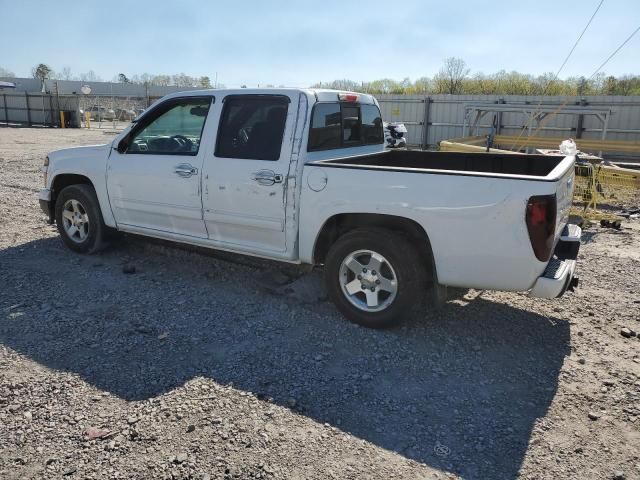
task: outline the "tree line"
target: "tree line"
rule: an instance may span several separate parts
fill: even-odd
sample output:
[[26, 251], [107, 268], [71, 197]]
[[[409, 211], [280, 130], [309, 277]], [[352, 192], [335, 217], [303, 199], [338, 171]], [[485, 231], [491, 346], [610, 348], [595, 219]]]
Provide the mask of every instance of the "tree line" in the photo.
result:
[[[140, 74], [136, 74], [129, 76], [124, 73], [119, 73], [110, 80], [116, 83], [127, 83], [144, 85], [189, 87], [210, 88], [214, 87], [209, 76], [201, 76], [197, 77], [188, 75], [182, 73], [169, 75], [165, 74], [152, 74], [146, 73]], [[98, 75], [95, 71], [91, 70], [84, 73], [74, 74], [70, 67], [64, 67], [59, 70], [52, 69], [48, 64], [40, 63], [32, 68], [32, 77], [38, 79], [43, 83], [46, 80], [65, 80], [89, 82], [101, 82], [105, 80]], [[0, 67], [0, 77], [15, 77], [14, 73], [6, 68]]]
[[[613, 76], [600, 73], [590, 78], [579, 76], [559, 79], [552, 73], [537, 75], [526, 74], [514, 71], [508, 72], [504, 70], [491, 74], [478, 73], [472, 74], [462, 59], [452, 57], [445, 60], [441, 69], [432, 77], [422, 77], [413, 81], [408, 78], [399, 81], [388, 78], [365, 82], [358, 82], [347, 79], [319, 82], [310, 87], [327, 88], [379, 94], [418, 94], [423, 95], [436, 94], [535, 95], [561, 95], [574, 96], [597, 95], [640, 95], [640, 75], [631, 75]], [[192, 76], [182, 73], [169, 75], [148, 73], [128, 75], [120, 72], [112, 78], [113, 82], [147, 85], [209, 88], [224, 87], [219, 84], [212, 84], [209, 76]], [[56, 72], [46, 64], [39, 64], [32, 69], [32, 76], [43, 82], [48, 79], [67, 80], [77, 80], [87, 82], [104, 81], [93, 70], [75, 75], [68, 66]], [[0, 77], [14, 77], [14, 73], [0, 66]]]
[[600, 73], [590, 78], [579, 76], [562, 79], [556, 78], [553, 72], [535, 76], [514, 71], [508, 72], [504, 70], [491, 74], [478, 73], [472, 74], [462, 59], [452, 57], [445, 60], [441, 69], [432, 77], [422, 77], [412, 82], [408, 77], [400, 81], [387, 78], [366, 82], [358, 82], [346, 79], [315, 83], [312, 87], [354, 91], [377, 94], [415, 94], [426, 95], [431, 94], [526, 95], [575, 96], [598, 95], [640, 95], [640, 75], [625, 75], [617, 77]]

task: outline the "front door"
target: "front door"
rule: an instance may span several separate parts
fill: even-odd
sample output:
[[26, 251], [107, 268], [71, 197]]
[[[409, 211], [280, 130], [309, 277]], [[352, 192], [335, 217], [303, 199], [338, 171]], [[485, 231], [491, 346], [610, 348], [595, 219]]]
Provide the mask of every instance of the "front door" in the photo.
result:
[[117, 224], [126, 230], [128, 226], [202, 238], [208, 238], [202, 215], [201, 184], [201, 173], [205, 148], [200, 148], [204, 126], [212, 99], [208, 97], [185, 97], [167, 100], [146, 114], [110, 155], [107, 176], [109, 198]]
[[295, 121], [290, 97], [283, 95], [229, 95], [224, 99], [214, 154], [205, 160], [203, 182], [203, 197], [204, 217], [210, 239], [229, 248], [239, 247], [257, 252], [284, 252], [286, 248], [285, 224], [287, 179], [291, 154], [291, 139]]

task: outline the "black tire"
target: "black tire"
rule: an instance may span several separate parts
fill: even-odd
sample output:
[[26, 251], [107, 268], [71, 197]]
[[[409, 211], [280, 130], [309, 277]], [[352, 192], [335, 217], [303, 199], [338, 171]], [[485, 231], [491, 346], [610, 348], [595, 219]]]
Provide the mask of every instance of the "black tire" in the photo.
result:
[[[377, 228], [359, 228], [342, 235], [331, 247], [327, 255], [325, 265], [325, 281], [329, 295], [341, 313], [352, 322], [371, 328], [382, 328], [394, 326], [411, 315], [415, 306], [421, 304], [420, 295], [424, 293], [427, 266], [414, 246], [404, 236], [385, 229]], [[349, 296], [343, 289], [343, 284], [350, 281], [356, 282], [351, 269], [342, 269], [343, 262], [353, 253], [363, 250], [369, 250], [380, 254], [392, 268], [391, 274], [384, 274], [389, 277], [395, 275], [397, 284], [395, 296], [386, 307], [378, 311], [367, 311], [362, 308], [369, 308], [363, 305], [359, 308], [351, 302], [362, 298], [361, 302], [366, 302], [366, 289]], [[384, 292], [380, 291], [378, 295], [382, 296]], [[370, 283], [374, 288], [376, 283]]]
[[[92, 254], [101, 250], [104, 246], [104, 242], [107, 231], [107, 227], [105, 226], [96, 195], [92, 186], [84, 184], [78, 184], [65, 187], [57, 196], [55, 208], [55, 217], [58, 230], [66, 246], [75, 252]], [[68, 202], [74, 200], [80, 203], [81, 210], [86, 213], [89, 221], [86, 230], [86, 237], [82, 239], [78, 237], [71, 238], [65, 227], [63, 216], [63, 211]]]

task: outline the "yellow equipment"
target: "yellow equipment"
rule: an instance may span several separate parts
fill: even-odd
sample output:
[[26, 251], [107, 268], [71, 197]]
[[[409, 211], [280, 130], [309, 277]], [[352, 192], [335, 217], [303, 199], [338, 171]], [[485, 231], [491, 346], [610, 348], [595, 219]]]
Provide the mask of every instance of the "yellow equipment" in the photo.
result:
[[576, 174], [575, 181], [574, 202], [583, 206], [581, 215], [596, 219], [600, 219], [615, 216], [611, 211], [633, 206], [637, 206], [640, 201], [640, 170], [622, 168], [612, 164], [603, 163], [594, 165], [587, 163], [576, 164], [575, 170]]

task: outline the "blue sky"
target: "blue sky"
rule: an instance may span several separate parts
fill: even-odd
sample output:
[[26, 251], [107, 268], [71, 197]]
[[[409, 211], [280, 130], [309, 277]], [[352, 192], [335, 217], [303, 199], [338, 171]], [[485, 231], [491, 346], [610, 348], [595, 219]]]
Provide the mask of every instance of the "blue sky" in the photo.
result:
[[[207, 75], [228, 86], [267, 84], [305, 86], [316, 82], [344, 78], [360, 81], [386, 77], [396, 79], [432, 76], [440, 67], [444, 58], [452, 56], [463, 58], [472, 72], [492, 73], [502, 69], [535, 74], [557, 70], [600, 0], [474, 1], [426, 1], [408, 0], [355, 2], [326, 0], [289, 2], [277, 1], [184, 1], [164, 2], [157, 0], [63, 1], [0, 0], [1, 31], [0, 66], [15, 72], [19, 76], [29, 76], [33, 65], [44, 61], [57, 71], [68, 65], [75, 74], [92, 69], [107, 81], [120, 72], [130, 75], [137, 73]], [[606, 0], [560, 77], [579, 75], [590, 76], [599, 65], [640, 23], [640, 0]], [[640, 33], [603, 69], [609, 74], [640, 74], [640, 37]]]

